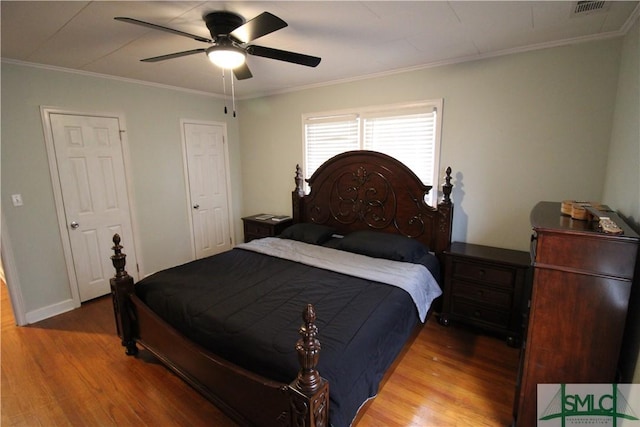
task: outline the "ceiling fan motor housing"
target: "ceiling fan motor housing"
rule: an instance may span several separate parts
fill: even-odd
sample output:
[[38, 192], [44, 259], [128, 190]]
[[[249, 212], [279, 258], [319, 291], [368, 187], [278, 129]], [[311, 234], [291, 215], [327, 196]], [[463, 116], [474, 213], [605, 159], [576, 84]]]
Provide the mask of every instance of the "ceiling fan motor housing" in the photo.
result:
[[244, 18], [234, 13], [222, 11], [215, 12], [212, 12], [204, 16], [204, 20], [208, 29], [209, 29], [211, 35], [214, 40], [218, 39], [221, 36], [227, 36], [234, 30], [246, 22]]

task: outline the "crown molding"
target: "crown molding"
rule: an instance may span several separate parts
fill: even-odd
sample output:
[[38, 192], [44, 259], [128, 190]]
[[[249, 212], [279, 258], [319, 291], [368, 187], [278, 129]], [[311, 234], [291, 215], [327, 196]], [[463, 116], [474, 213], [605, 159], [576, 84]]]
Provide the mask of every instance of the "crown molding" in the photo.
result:
[[153, 82], [116, 76], [98, 73], [82, 70], [73, 69], [51, 65], [30, 62], [7, 58], [0, 58], [0, 62], [9, 64], [25, 66], [35, 68], [68, 73], [117, 81], [126, 83], [137, 84], [157, 88], [171, 90], [222, 99], [226, 97], [219, 94], [180, 87]]

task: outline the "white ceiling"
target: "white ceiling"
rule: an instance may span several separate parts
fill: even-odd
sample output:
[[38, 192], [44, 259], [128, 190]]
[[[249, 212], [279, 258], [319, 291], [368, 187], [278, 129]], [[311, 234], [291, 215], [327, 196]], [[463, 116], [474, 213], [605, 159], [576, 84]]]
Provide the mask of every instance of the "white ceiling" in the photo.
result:
[[[637, 18], [640, 9], [638, 1], [608, 1], [605, 10], [574, 15], [575, 1], [266, 1], [262, 2], [240, 1], [66, 1], [2, 1], [1, 6], [1, 53], [3, 60], [13, 60], [166, 85], [217, 94], [223, 94], [221, 71], [209, 63], [204, 53], [155, 63], [141, 63], [139, 59], [208, 46], [192, 39], [113, 20], [117, 16], [126, 16], [211, 38], [201, 17], [211, 11], [224, 10], [238, 13], [248, 20], [267, 10], [285, 20], [290, 26], [256, 40], [252, 43], [322, 57], [319, 67], [313, 68], [252, 56], [247, 59], [254, 78], [235, 82], [235, 97], [245, 98], [376, 75], [589, 40], [623, 35]], [[229, 78], [225, 90], [230, 93]]]

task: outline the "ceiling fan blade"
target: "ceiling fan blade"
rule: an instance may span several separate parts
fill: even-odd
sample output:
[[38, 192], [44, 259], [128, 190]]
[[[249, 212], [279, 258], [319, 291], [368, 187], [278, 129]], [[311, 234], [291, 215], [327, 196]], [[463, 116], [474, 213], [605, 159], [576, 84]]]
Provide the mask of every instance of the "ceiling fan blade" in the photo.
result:
[[247, 53], [252, 55], [274, 59], [311, 67], [315, 67], [321, 62], [321, 58], [303, 54], [271, 48], [260, 46], [252, 45], [247, 47]]
[[207, 51], [202, 48], [200, 49], [196, 49], [185, 51], [169, 54], [143, 59], [142, 58], [141, 62], [157, 62], [175, 58], [186, 56], [199, 53]]
[[252, 78], [252, 74], [246, 62], [244, 64], [232, 70], [237, 80], [242, 80]]
[[142, 21], [133, 18], [123, 17], [116, 17], [113, 19], [120, 21], [142, 26], [149, 28], [155, 29], [190, 38], [197, 41], [208, 43], [212, 43], [212, 40], [207, 38], [196, 35], [173, 29], [155, 24]]
[[261, 37], [285, 27], [289, 24], [278, 17], [268, 12], [263, 12], [263, 13], [248, 21], [231, 32], [230, 36], [242, 43], [247, 43]]

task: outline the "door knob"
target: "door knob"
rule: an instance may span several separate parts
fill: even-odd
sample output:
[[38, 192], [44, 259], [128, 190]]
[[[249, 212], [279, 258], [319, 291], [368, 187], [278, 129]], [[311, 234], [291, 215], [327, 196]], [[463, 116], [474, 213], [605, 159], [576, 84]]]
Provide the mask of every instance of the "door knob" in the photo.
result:
[[199, 209], [200, 205], [199, 207], [199, 204], [197, 204], [192, 207], [195, 209]]
[[70, 226], [72, 229], [76, 229], [80, 226], [79, 225], [76, 221], [72, 221], [70, 224]]

